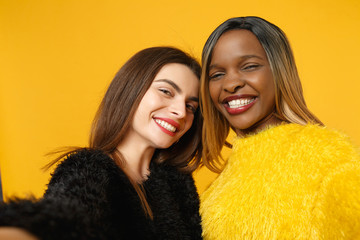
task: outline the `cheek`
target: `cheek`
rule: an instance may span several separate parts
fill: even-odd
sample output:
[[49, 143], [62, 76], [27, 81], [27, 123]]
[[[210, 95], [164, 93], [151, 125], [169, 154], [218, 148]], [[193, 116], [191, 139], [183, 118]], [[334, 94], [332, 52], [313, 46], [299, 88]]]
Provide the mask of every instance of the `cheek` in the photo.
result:
[[153, 109], [158, 107], [163, 104], [164, 101], [156, 94], [151, 91], [148, 91], [144, 96], [141, 101], [138, 108], [148, 111], [149, 110], [153, 110]]
[[183, 131], [181, 135], [182, 136], [190, 129], [193, 123], [194, 117], [194, 115], [192, 114], [187, 114], [186, 121], [186, 123], [184, 127]]
[[274, 82], [272, 78], [268, 79], [267, 78], [264, 82], [262, 90], [265, 103], [269, 106], [274, 106], [275, 104], [275, 87]]
[[188, 114], [187, 118], [186, 125], [185, 129], [186, 131], [190, 129], [193, 123], [194, 119], [194, 114]]
[[209, 85], [209, 91], [210, 97], [214, 104], [217, 105], [220, 95], [220, 92], [221, 86], [219, 82], [210, 82]]

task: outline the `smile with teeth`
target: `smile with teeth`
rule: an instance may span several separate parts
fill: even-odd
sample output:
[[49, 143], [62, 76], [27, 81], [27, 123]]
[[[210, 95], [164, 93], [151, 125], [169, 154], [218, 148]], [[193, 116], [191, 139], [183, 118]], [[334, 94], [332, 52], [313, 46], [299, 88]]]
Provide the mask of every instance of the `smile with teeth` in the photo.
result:
[[170, 124], [169, 123], [159, 119], [155, 119], [156, 122], [162, 127], [169, 131], [174, 133], [177, 130], [176, 127]]
[[249, 104], [255, 100], [255, 98], [251, 98], [246, 99], [235, 99], [228, 102], [229, 107], [232, 108], [239, 108], [245, 106]]

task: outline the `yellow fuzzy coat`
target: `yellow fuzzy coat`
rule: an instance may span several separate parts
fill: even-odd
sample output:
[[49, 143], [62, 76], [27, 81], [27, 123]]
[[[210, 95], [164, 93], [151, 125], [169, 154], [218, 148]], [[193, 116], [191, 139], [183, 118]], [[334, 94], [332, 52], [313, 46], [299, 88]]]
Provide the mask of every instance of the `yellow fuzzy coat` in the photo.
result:
[[350, 142], [346, 136], [323, 127], [312, 125], [285, 124], [265, 130], [257, 134], [236, 140], [233, 146], [233, 151], [224, 170], [206, 191], [201, 195], [201, 213], [203, 221], [203, 235], [206, 240], [259, 239], [358, 239], [360, 235], [360, 158], [359, 151]]

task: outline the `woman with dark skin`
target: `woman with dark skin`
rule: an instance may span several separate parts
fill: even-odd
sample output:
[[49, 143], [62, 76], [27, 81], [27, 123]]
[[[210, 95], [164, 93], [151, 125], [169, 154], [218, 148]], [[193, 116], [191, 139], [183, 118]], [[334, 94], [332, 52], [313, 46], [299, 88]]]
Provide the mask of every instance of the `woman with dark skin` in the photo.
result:
[[[306, 106], [292, 51], [285, 35], [278, 27], [258, 17], [240, 17], [227, 20], [212, 32], [204, 47], [203, 54], [203, 69], [201, 81], [201, 103], [204, 115], [203, 142], [204, 146], [203, 155], [204, 166], [221, 174], [201, 196], [201, 211], [204, 239], [358, 239], [360, 234], [360, 158], [358, 150], [345, 135], [325, 127], [318, 118], [313, 115]], [[232, 153], [225, 163], [221, 162], [221, 148], [225, 145], [230, 145], [225, 141], [231, 127], [237, 135], [232, 145]]]
[[[76, 149], [62, 155], [51, 164], [65, 158], [56, 168], [43, 198], [37, 201], [23, 200], [12, 201], [0, 207], [0, 226], [9, 226], [20, 234], [25, 231], [40, 239], [201, 239], [201, 232], [198, 197], [191, 173], [199, 164], [201, 148], [201, 130], [202, 120], [198, 107], [198, 98], [200, 67], [196, 60], [178, 49], [167, 47], [156, 47], [140, 51], [125, 63], [111, 83], [100, 106], [93, 123], [89, 147]], [[4, 229], [9, 232], [9, 228]]]

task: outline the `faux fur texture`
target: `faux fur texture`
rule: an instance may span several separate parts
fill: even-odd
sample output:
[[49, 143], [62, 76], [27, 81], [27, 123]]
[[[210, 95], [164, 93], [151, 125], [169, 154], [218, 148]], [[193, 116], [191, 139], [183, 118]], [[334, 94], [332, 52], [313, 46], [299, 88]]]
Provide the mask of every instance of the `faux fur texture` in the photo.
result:
[[126, 176], [108, 156], [99, 151], [91, 150], [83, 150], [71, 155], [56, 168], [43, 199], [38, 201], [22, 200], [15, 200], [0, 207], [0, 226], [17, 226], [25, 229], [42, 239], [190, 239], [201, 239], [201, 232], [198, 197], [192, 176], [188, 174], [181, 173], [174, 167], [164, 164], [151, 164], [149, 178], [145, 181], [144, 186], [154, 217], [153, 221], [146, 217], [138, 197]]
[[360, 235], [360, 159], [359, 150], [353, 146], [345, 135], [322, 127], [311, 125], [284, 124], [235, 141], [232, 153], [224, 170], [206, 191], [202, 194], [200, 211], [203, 221], [203, 238], [209, 240], [254, 239], [358, 239]]

